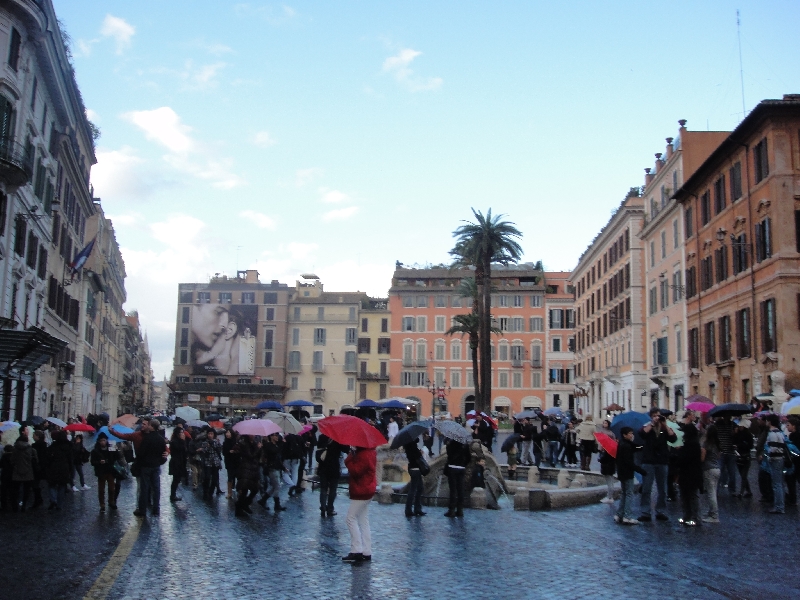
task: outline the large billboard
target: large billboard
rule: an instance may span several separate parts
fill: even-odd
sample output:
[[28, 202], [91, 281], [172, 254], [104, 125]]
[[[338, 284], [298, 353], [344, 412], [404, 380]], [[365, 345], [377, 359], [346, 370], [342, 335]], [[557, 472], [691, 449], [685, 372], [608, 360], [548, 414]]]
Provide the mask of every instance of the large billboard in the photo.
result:
[[258, 305], [204, 304], [194, 304], [191, 310], [190, 346], [192, 375], [254, 375], [255, 371], [256, 336], [257, 331]]

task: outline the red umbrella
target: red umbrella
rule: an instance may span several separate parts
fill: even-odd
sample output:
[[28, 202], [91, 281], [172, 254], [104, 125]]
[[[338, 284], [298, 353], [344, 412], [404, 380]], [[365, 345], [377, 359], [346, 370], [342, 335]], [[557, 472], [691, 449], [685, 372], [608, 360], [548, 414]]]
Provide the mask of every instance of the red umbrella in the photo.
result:
[[95, 428], [87, 424], [83, 423], [74, 423], [66, 426], [64, 429], [66, 431], [91, 432], [95, 432]]
[[379, 431], [359, 418], [347, 415], [338, 415], [325, 418], [318, 423], [319, 431], [340, 444], [364, 448], [375, 448], [388, 442]]
[[616, 459], [618, 445], [617, 441], [613, 439], [605, 433], [599, 433], [595, 432], [594, 435], [597, 441], [602, 448], [609, 454]]
[[110, 425], [119, 424], [132, 429], [135, 427], [139, 419], [135, 416], [131, 414], [125, 414], [119, 417], [118, 417], [111, 421]]

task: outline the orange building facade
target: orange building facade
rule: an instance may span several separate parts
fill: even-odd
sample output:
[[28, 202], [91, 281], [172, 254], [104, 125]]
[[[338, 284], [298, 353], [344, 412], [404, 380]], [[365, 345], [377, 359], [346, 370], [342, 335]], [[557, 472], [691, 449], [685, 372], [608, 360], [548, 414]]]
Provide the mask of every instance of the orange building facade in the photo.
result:
[[746, 402], [763, 391], [772, 391], [778, 401], [786, 399], [784, 384], [787, 375], [799, 376], [800, 340], [800, 95], [786, 95], [783, 100], [765, 100], [756, 107], [675, 194], [683, 207], [685, 236], [688, 345], [691, 392], [704, 394], [717, 403]]

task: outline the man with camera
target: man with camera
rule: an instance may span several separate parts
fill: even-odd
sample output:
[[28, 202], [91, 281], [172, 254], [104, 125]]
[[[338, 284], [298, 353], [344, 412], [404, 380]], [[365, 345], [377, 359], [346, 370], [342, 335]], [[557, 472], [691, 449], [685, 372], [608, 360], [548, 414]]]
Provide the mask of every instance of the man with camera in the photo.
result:
[[654, 481], [657, 488], [656, 513], [656, 519], [662, 521], [668, 521], [669, 517], [665, 513], [666, 507], [669, 454], [668, 442], [674, 442], [677, 438], [676, 433], [666, 424], [666, 419], [660, 412], [659, 408], [654, 407], [649, 410], [651, 421], [642, 427], [640, 434], [644, 441], [643, 462], [642, 466], [646, 473], [643, 479], [641, 498], [641, 516], [637, 519], [641, 522], [651, 522], [651, 495]]

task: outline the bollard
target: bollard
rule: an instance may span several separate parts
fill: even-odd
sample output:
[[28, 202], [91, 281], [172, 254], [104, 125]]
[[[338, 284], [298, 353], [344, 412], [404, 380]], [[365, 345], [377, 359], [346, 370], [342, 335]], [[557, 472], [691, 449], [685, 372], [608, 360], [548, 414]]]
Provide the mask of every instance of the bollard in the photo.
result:
[[391, 483], [382, 483], [379, 489], [377, 496], [377, 500], [379, 504], [392, 504], [392, 499], [393, 491]]
[[558, 488], [569, 488], [571, 480], [570, 479], [569, 472], [565, 469], [560, 469], [558, 473], [557, 484]]

